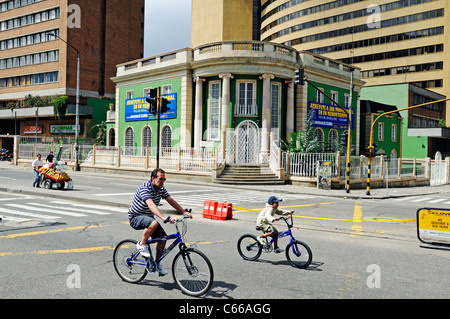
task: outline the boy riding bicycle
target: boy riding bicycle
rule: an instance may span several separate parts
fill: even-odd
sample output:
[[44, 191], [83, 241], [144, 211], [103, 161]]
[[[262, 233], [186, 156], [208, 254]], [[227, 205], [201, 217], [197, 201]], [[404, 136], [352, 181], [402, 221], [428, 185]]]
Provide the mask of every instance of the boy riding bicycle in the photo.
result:
[[[283, 199], [279, 199], [275, 196], [270, 196], [267, 203], [265, 208], [258, 215], [256, 223], [256, 227], [265, 233], [257, 238], [258, 242], [264, 246], [266, 244], [264, 238], [270, 236], [274, 238], [278, 236], [278, 230], [272, 225], [273, 221], [280, 220], [280, 217], [274, 217], [275, 214], [282, 215], [290, 215], [295, 211], [289, 211], [281, 209], [278, 209], [279, 203]], [[277, 253], [283, 252], [283, 249], [278, 247], [278, 239], [275, 239], [274, 244], [274, 252]]]

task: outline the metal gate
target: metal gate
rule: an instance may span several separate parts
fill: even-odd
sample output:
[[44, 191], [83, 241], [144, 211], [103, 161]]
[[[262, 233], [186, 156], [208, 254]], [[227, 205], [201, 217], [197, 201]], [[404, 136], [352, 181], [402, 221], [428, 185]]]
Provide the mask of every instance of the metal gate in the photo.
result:
[[435, 159], [434, 163], [431, 163], [430, 181], [430, 185], [433, 186], [440, 185], [444, 185], [448, 183], [448, 162], [443, 162], [442, 159], [440, 152], [436, 152]]
[[227, 133], [227, 140], [226, 161], [230, 164], [260, 164], [259, 157], [261, 141], [260, 135], [260, 131], [255, 123], [251, 121], [243, 121], [235, 130], [229, 129]]

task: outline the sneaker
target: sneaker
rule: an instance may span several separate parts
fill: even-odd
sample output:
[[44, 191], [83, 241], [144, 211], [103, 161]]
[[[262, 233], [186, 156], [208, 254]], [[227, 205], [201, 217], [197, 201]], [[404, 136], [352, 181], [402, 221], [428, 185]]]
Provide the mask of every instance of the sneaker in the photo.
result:
[[284, 250], [278, 247], [274, 249], [274, 252], [278, 254], [279, 253], [283, 252]]
[[263, 239], [260, 235], [259, 237], [258, 235], [257, 240], [262, 246], [265, 246], [266, 242], [265, 243], [264, 237]]
[[158, 269], [159, 275], [160, 277], [164, 276], [168, 274], [167, 270], [165, 270], [163, 266], [160, 264], [158, 264]]
[[147, 245], [140, 245], [140, 243], [139, 241], [136, 245], [136, 249], [139, 251], [142, 256], [148, 258], [150, 257], [150, 253]]

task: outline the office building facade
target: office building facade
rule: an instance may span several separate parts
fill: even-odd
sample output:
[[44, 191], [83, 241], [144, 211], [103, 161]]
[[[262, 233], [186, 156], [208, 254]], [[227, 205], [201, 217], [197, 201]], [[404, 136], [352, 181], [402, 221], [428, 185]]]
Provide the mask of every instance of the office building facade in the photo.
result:
[[[366, 86], [374, 86], [405, 83], [412, 84], [421, 88], [428, 89], [447, 97], [450, 95], [450, 65], [449, 60], [450, 54], [449, 35], [450, 15], [450, 2], [446, 0], [399, 0], [395, 1], [377, 0], [338, 0], [334, 1], [324, 0], [261, 0], [261, 41], [269, 41], [291, 46], [298, 50], [306, 50], [316, 54], [320, 54], [338, 61], [357, 66], [362, 69], [362, 79], [366, 82]], [[450, 122], [449, 113], [447, 113], [447, 123]]]
[[[26, 97], [68, 96], [67, 110], [64, 124], [74, 124], [77, 80], [77, 51], [80, 55], [80, 125], [92, 117], [96, 103], [88, 105], [88, 99], [114, 98], [115, 84], [109, 79], [115, 75], [117, 64], [143, 57], [144, 22], [144, 0], [110, 0], [92, 1], [82, 0], [78, 1], [68, 0], [10, 0], [0, 2], [0, 134], [26, 134], [25, 126], [29, 128], [36, 122], [35, 118], [39, 117], [40, 122], [44, 127], [36, 127], [38, 136], [51, 135], [49, 126], [57, 115], [47, 104], [42, 107], [31, 107], [25, 103]], [[19, 128], [14, 132], [18, 120]]]

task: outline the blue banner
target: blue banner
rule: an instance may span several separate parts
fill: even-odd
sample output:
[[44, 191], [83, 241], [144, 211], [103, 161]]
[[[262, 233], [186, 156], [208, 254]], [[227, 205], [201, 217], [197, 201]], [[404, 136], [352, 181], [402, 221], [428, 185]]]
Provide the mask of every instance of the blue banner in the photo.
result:
[[[146, 102], [145, 97], [140, 98], [128, 99], [125, 100], [125, 121], [157, 120], [156, 115], [149, 114], [149, 103]], [[160, 96], [169, 100], [170, 103], [167, 105], [170, 110], [159, 117], [162, 119], [175, 119], [177, 112], [177, 93], [172, 93]]]
[[[312, 125], [316, 127], [344, 130], [348, 130], [348, 116], [346, 112], [338, 106], [330, 105], [314, 102], [309, 102], [308, 107], [308, 112], [313, 109], [313, 121]], [[353, 110], [352, 115], [352, 130], [354, 130], [354, 122], [355, 115]], [[348, 107], [344, 109], [348, 111]]]

